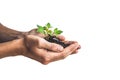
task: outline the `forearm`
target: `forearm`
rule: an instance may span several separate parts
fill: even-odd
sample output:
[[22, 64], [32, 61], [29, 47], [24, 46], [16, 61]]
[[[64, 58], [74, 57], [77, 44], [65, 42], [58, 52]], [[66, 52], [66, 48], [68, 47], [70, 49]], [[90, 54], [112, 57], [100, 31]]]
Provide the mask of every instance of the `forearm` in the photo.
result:
[[0, 43], [9, 41], [23, 37], [25, 34], [25, 32], [22, 32], [10, 29], [6, 27], [0, 23]]
[[8, 57], [9, 56], [13, 56], [20, 55], [21, 54], [23, 49], [24, 49], [23, 39], [18, 39], [16, 40], [10, 41], [8, 42], [0, 43], [0, 58]]

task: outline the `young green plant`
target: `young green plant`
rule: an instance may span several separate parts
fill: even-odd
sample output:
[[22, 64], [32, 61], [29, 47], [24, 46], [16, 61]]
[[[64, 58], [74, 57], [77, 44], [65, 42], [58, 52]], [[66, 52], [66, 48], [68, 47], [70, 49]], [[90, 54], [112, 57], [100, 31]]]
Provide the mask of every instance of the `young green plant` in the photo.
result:
[[52, 27], [50, 23], [48, 23], [44, 26], [37, 25], [38, 29], [37, 28], [37, 32], [39, 32], [46, 35], [55, 36], [59, 35], [64, 31], [57, 29], [59, 28], [55, 28], [54, 30], [51, 29]]
[[45, 35], [46, 36], [45, 39], [50, 42], [59, 44], [65, 48], [66, 47], [70, 45], [68, 44], [66, 44], [56, 37], [59, 35], [64, 31], [57, 29], [59, 28], [54, 28], [52, 31], [52, 27], [50, 23], [48, 23], [44, 26], [37, 25], [38, 28], [37, 31], [38, 32]]

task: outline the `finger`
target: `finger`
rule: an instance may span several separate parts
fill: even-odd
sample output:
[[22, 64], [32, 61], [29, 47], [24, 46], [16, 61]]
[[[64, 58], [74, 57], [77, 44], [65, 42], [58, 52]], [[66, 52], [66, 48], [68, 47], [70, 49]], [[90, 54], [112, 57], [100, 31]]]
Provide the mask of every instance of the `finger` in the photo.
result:
[[[64, 41], [65, 44], [69, 44], [70, 46], [70, 44], [79, 43], [76, 41]], [[77, 49], [77, 50], [81, 48], [80, 44]]]
[[51, 43], [42, 38], [40, 38], [39, 41], [38, 47], [40, 48], [44, 48], [49, 50], [56, 51], [58, 52], [63, 51], [63, 47], [60, 45], [53, 43]]
[[78, 51], [81, 47], [79, 44], [78, 48], [71, 54], [75, 54], [79, 52]]
[[58, 35], [60, 36], [56, 36], [62, 41], [66, 40], [65, 39], [65, 37], [61, 35]]
[[78, 50], [75, 51], [70, 55], [78, 53]]
[[69, 47], [65, 48], [61, 55], [61, 58], [64, 58], [71, 54], [78, 48], [79, 44], [77, 43], [73, 43], [75, 44], [71, 44]]
[[77, 49], [77, 50], [80, 49], [81, 49], [81, 48], [80, 44]]
[[65, 44], [70, 44], [77, 43], [77, 41], [64, 41]]
[[71, 44], [69, 47], [65, 48], [64, 52], [63, 53], [67, 55], [71, 54], [72, 53], [77, 50], [77, 49], [79, 45], [78, 43], [73, 43], [75, 44]]

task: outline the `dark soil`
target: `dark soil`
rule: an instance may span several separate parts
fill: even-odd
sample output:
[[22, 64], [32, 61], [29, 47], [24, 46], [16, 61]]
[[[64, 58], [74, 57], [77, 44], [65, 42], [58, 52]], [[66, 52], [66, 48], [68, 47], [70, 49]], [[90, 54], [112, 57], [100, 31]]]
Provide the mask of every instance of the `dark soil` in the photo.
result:
[[64, 47], [65, 48], [71, 44], [66, 44], [59, 39], [55, 36], [47, 36], [45, 39], [50, 42], [59, 44], [60, 45]]

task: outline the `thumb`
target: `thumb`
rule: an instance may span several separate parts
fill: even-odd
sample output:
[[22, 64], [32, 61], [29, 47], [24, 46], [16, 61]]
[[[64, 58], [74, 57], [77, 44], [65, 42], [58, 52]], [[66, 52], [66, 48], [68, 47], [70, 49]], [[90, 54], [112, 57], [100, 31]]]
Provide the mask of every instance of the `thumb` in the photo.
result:
[[38, 47], [41, 48], [41, 47], [49, 50], [56, 51], [58, 52], [63, 51], [64, 48], [60, 45], [53, 43], [49, 42], [42, 38], [39, 38], [39, 40]]

